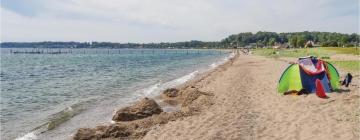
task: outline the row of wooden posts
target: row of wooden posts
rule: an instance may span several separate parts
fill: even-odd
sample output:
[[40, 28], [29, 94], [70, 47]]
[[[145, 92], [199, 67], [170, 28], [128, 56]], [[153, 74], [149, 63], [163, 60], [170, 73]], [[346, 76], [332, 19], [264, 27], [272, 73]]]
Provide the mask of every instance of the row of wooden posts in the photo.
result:
[[[12, 50], [11, 48], [10, 53], [15, 54], [69, 54], [67, 53], [73, 54], [71, 53], [80, 54], [84, 54], [93, 53], [94, 51], [94, 50], [88, 51], [91, 49], [48, 49], [44, 49], [18, 50]], [[190, 49], [182, 50], [180, 49], [176, 50], [164, 49], [160, 50], [152, 49], [151, 53], [154, 54], [160, 52], [164, 53], [164, 54], [168, 53], [168, 51], [174, 52], [175, 50], [175, 54], [180, 53], [192, 54], [196, 53], [199, 54], [203, 52], [203, 50], [188, 50]], [[122, 52], [126, 52], [130, 54], [132, 54], [138, 52], [139, 52], [139, 50], [134, 50], [114, 49], [107, 49], [106, 51], [102, 50], [103, 51], [97, 50], [96, 51], [95, 49], [95, 54], [98, 54], [98, 52], [104, 52], [108, 54], [121, 54]], [[217, 53], [214, 49], [213, 51], [207, 51], [208, 54], [222, 54], [228, 52], [232, 52], [229, 50], [225, 51], [221, 50], [217, 51]], [[140, 50], [141, 55], [142, 54], [149, 52], [148, 50], [145, 52], [144, 50]]]

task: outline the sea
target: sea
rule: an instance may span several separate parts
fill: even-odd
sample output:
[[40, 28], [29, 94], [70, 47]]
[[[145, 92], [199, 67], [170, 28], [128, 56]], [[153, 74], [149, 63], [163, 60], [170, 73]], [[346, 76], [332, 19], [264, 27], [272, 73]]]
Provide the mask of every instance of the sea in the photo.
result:
[[1, 48], [1, 71], [0, 75], [1, 81], [1, 114], [1, 140], [7, 140], [68, 139], [72, 137], [78, 128], [89, 127], [94, 127], [98, 125], [111, 123], [111, 118], [115, 109], [123, 107], [131, 103], [144, 97], [153, 97], [160, 94], [162, 90], [182, 84], [199, 74], [214, 68], [228, 60], [233, 55], [229, 50], [193, 49], [72, 49], [62, 49], [6, 48]]

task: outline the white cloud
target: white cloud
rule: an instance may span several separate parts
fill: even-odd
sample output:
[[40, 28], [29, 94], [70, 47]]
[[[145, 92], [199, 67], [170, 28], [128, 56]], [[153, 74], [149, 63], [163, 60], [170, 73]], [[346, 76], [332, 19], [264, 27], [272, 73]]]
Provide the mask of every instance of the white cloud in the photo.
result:
[[342, 6], [337, 5], [335, 0], [320, 0], [316, 1], [310, 0], [276, 0], [272, 1], [264, 0], [240, 1], [224, 0], [183, 0], [179, 1], [171, 0], [104, 0], [100, 1], [96, 0], [73, 0], [57, 1], [51, 0], [43, 3], [43, 11], [34, 16], [24, 16], [1, 7], [1, 28], [2, 26], [1, 37], [2, 41], [36, 41], [51, 40], [70, 41], [68, 40], [81, 41], [95, 40], [100, 41], [131, 42], [141, 42], [182, 41], [195, 39], [200, 40], [219, 40], [231, 34], [241, 32], [249, 31], [253, 32], [260, 31], [268, 31], [285, 32], [311, 30], [351, 33], [358, 31], [358, 13], [352, 14], [343, 14], [341, 13], [354, 8], [349, 6], [358, 4], [356, 0], [348, 0], [349, 3]]

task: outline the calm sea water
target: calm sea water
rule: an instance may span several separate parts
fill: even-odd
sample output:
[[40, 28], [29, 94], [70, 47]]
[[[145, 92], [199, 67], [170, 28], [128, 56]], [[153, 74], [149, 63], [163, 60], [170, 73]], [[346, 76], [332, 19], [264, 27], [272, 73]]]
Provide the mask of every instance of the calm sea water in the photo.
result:
[[[86, 49], [40, 50], [44, 52], [59, 51], [66, 51], [72, 53], [56, 54], [11, 54], [9, 49], [1, 48], [1, 138], [6, 140], [18, 138], [25, 139], [67, 139], [80, 127], [93, 127], [98, 124], [109, 123], [114, 109], [125, 105], [136, 100], [146, 96], [153, 96], [159, 93], [163, 89], [183, 83], [190, 79], [200, 72], [215, 66], [219, 63], [223, 62], [225, 57], [229, 55], [228, 52], [213, 50], [168, 50], [158, 49], [154, 50], [146, 49]], [[12, 49], [12, 51], [31, 51], [34, 49]]]

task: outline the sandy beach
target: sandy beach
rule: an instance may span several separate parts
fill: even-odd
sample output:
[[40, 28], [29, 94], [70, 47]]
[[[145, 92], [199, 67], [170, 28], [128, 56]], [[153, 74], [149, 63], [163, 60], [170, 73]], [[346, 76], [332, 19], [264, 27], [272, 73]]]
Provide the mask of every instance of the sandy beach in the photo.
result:
[[[233, 59], [211, 71], [203, 74], [181, 86], [177, 87], [178, 91], [175, 97], [161, 97], [162, 102], [158, 102], [162, 107], [166, 106], [164, 102], [172, 103], [179, 107], [179, 110], [172, 112], [163, 112], [159, 114], [155, 114], [150, 117], [132, 121], [120, 121], [110, 126], [100, 126], [96, 128], [87, 128], [79, 129], [73, 139], [96, 139], [100, 138], [115, 139], [118, 137], [151, 140], [158, 139], [187, 139], [258, 139], [269, 140], [267, 139], [287, 140], [291, 139], [302, 140], [314, 139], [321, 140], [343, 139], [352, 140], [358, 140], [360, 132], [359, 123], [359, 117], [360, 113], [359, 106], [360, 95], [359, 90], [359, 73], [353, 73], [354, 77], [353, 81], [349, 88], [341, 87], [340, 91], [327, 94], [331, 98], [325, 99], [319, 98], [315, 94], [296, 96], [298, 95], [280, 95], [276, 89], [279, 78], [291, 59], [275, 59], [252, 55], [238, 55]], [[347, 71], [338, 68], [341, 76], [345, 75]]]
[[360, 140], [360, 59], [359, 0], [301, 0], [293, 1], [279, 0], [275, 1], [263, 0], [199, 0], [193, 1], [179, 0], [11, 0], [2, 0], [0, 22], [0, 103], [0, 140], [157, 140]]

